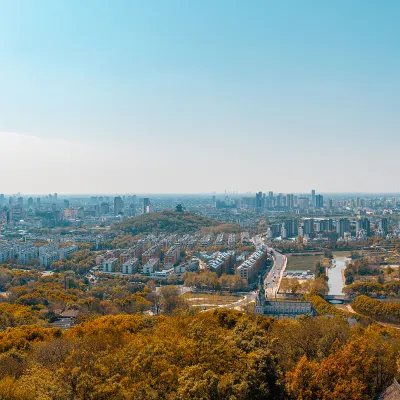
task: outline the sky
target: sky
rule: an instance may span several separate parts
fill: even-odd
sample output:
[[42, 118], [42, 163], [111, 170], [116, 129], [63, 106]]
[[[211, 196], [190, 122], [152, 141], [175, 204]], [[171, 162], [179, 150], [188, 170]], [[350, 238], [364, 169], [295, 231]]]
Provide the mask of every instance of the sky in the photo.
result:
[[313, 188], [320, 192], [399, 192], [400, 106], [400, 2], [369, 0], [296, 1], [242, 0], [155, 0], [149, 1], [113, 0], [0, 0], [0, 193], [205, 193], [231, 191], [307, 192]]

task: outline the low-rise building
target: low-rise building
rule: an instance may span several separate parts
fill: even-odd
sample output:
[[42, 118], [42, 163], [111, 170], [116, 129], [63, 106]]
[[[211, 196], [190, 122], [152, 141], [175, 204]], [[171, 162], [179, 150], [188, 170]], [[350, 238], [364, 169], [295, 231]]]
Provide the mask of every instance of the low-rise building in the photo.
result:
[[158, 271], [159, 269], [159, 259], [157, 258], [153, 258], [149, 260], [148, 261], [147, 263], [143, 265], [142, 269], [142, 273], [146, 275], [150, 275], [151, 274], [155, 271]]
[[58, 252], [56, 251], [50, 251], [52, 252], [47, 252], [39, 256], [40, 265], [45, 267], [48, 268], [50, 267], [53, 262], [58, 261], [59, 257], [58, 256]]
[[133, 259], [129, 260], [128, 260], [124, 262], [121, 266], [121, 273], [124, 274], [134, 274], [138, 272], [139, 262], [140, 261], [136, 258]]
[[116, 268], [118, 264], [118, 259], [116, 258], [111, 258], [109, 259], [104, 259], [102, 267], [102, 272], [107, 273], [111, 273], [115, 272]]
[[255, 281], [260, 271], [264, 265], [267, 258], [267, 250], [263, 247], [258, 249], [245, 261], [237, 268], [236, 273], [242, 278], [240, 279], [246, 280], [249, 284]]
[[252, 244], [251, 238], [249, 232], [242, 232], [241, 235], [241, 244], [243, 245], [247, 245]]
[[224, 235], [223, 233], [219, 233], [217, 237], [215, 243], [217, 246], [221, 246], [223, 244], [224, 240]]
[[31, 249], [26, 249], [19, 252], [18, 257], [18, 262], [24, 265], [26, 265], [30, 264], [33, 260], [38, 258], [38, 252], [36, 248], [29, 248]]
[[45, 266], [47, 268], [51, 267], [52, 262], [58, 261], [61, 259], [66, 258], [70, 255], [77, 251], [78, 251], [78, 246], [74, 245], [69, 246], [61, 248], [59, 248], [57, 244], [48, 244], [50, 245], [40, 246], [38, 252], [40, 264], [41, 266]]
[[230, 253], [222, 252], [218, 252], [216, 258], [208, 262], [207, 267], [207, 269], [213, 272], [217, 273], [218, 276], [220, 276], [224, 273], [228, 273], [231, 260], [231, 255]]
[[155, 271], [149, 274], [151, 278], [161, 279], [165, 279], [169, 276], [175, 273], [174, 268], [170, 268], [168, 269], [164, 269], [160, 271]]
[[165, 255], [165, 265], [168, 266], [173, 266], [177, 263], [179, 262], [181, 249], [179, 244], [176, 244], [169, 248]]
[[209, 247], [211, 245], [212, 241], [212, 236], [210, 235], [204, 235], [200, 240], [200, 246], [203, 247]]
[[158, 258], [160, 255], [160, 250], [159, 246], [155, 245], [156, 246], [153, 246], [142, 254], [142, 263], [145, 264], [150, 260], [154, 258]]
[[269, 299], [265, 297], [265, 291], [263, 287], [262, 283], [260, 283], [254, 311], [256, 314], [260, 314], [273, 317], [279, 319], [286, 318], [290, 318], [292, 319], [302, 315], [306, 315], [315, 316], [316, 314], [311, 302], [307, 301], [293, 300], [283, 300]]
[[236, 242], [236, 235], [235, 233], [231, 233], [230, 235], [229, 233], [228, 240], [228, 247], [231, 249], [235, 248]]
[[58, 249], [58, 251], [59, 259], [66, 258], [80, 249], [77, 247], [79, 246], [73, 245], [65, 247]]
[[192, 258], [192, 259], [183, 264], [181, 264], [175, 267], [175, 273], [179, 275], [185, 272], [199, 272], [200, 270], [200, 263], [199, 259], [195, 258]]

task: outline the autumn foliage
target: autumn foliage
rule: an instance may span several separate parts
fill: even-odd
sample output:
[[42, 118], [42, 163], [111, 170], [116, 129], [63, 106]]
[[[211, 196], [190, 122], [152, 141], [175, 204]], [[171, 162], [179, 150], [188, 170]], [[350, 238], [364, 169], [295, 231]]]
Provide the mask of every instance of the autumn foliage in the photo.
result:
[[112, 225], [113, 231], [120, 233], [126, 233], [136, 235], [140, 233], [147, 232], [157, 233], [162, 232], [185, 233], [198, 231], [205, 227], [215, 227], [221, 224], [217, 220], [187, 212], [178, 212], [170, 210], [164, 210], [164, 211], [145, 214], [124, 219], [123, 221]]
[[90, 320], [64, 332], [34, 326], [9, 328], [0, 333], [0, 399], [108, 399], [216, 399], [319, 399], [334, 400], [372, 399], [391, 382], [395, 373], [400, 339], [397, 332], [374, 326], [365, 329], [358, 326], [351, 328], [343, 317], [321, 317], [279, 321], [262, 316], [251, 315], [231, 310], [220, 309], [191, 315], [188, 311], [172, 316], [110, 315]]
[[353, 303], [352, 307], [361, 314], [369, 316], [377, 320], [387, 322], [400, 323], [400, 304], [396, 303], [384, 302], [371, 298], [367, 296], [357, 296]]

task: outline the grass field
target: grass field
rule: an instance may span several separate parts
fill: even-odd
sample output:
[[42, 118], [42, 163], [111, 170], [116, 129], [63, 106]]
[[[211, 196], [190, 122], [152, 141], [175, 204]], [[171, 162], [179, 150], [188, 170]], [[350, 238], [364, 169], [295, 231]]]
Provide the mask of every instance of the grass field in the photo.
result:
[[316, 262], [323, 259], [323, 257], [319, 255], [309, 254], [311, 255], [289, 255], [286, 270], [290, 271], [293, 270], [303, 270], [301, 271], [313, 270], [314, 265], [315, 267]]
[[224, 295], [214, 294], [196, 293], [186, 292], [183, 296], [192, 306], [210, 308], [208, 307], [213, 307], [221, 305], [228, 305], [236, 302], [244, 298], [243, 296]]

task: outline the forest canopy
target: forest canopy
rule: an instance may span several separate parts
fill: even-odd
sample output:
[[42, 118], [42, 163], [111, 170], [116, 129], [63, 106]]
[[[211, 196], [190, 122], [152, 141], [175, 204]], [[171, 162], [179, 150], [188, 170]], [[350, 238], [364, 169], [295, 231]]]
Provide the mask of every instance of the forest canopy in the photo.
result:
[[215, 227], [221, 224], [220, 222], [214, 219], [186, 212], [178, 212], [170, 210], [164, 210], [164, 211], [145, 214], [124, 219], [122, 222], [114, 223], [111, 228], [115, 231], [118, 232], [130, 233], [135, 235], [141, 233], [147, 232], [156, 233], [162, 232], [185, 233], [198, 231], [205, 227]]
[[396, 371], [400, 345], [399, 335], [396, 331], [372, 325], [365, 329], [359, 325], [351, 329], [344, 317], [303, 317], [296, 320], [280, 320], [223, 309], [192, 314], [187, 311], [176, 315], [153, 317], [142, 315], [109, 315], [84, 322], [65, 332], [32, 326], [9, 328], [0, 333], [0, 398], [10, 400], [47, 399], [62, 400], [105, 399], [175, 399], [297, 399], [308, 400], [315, 399], [340, 400], [373, 399], [391, 383]]

